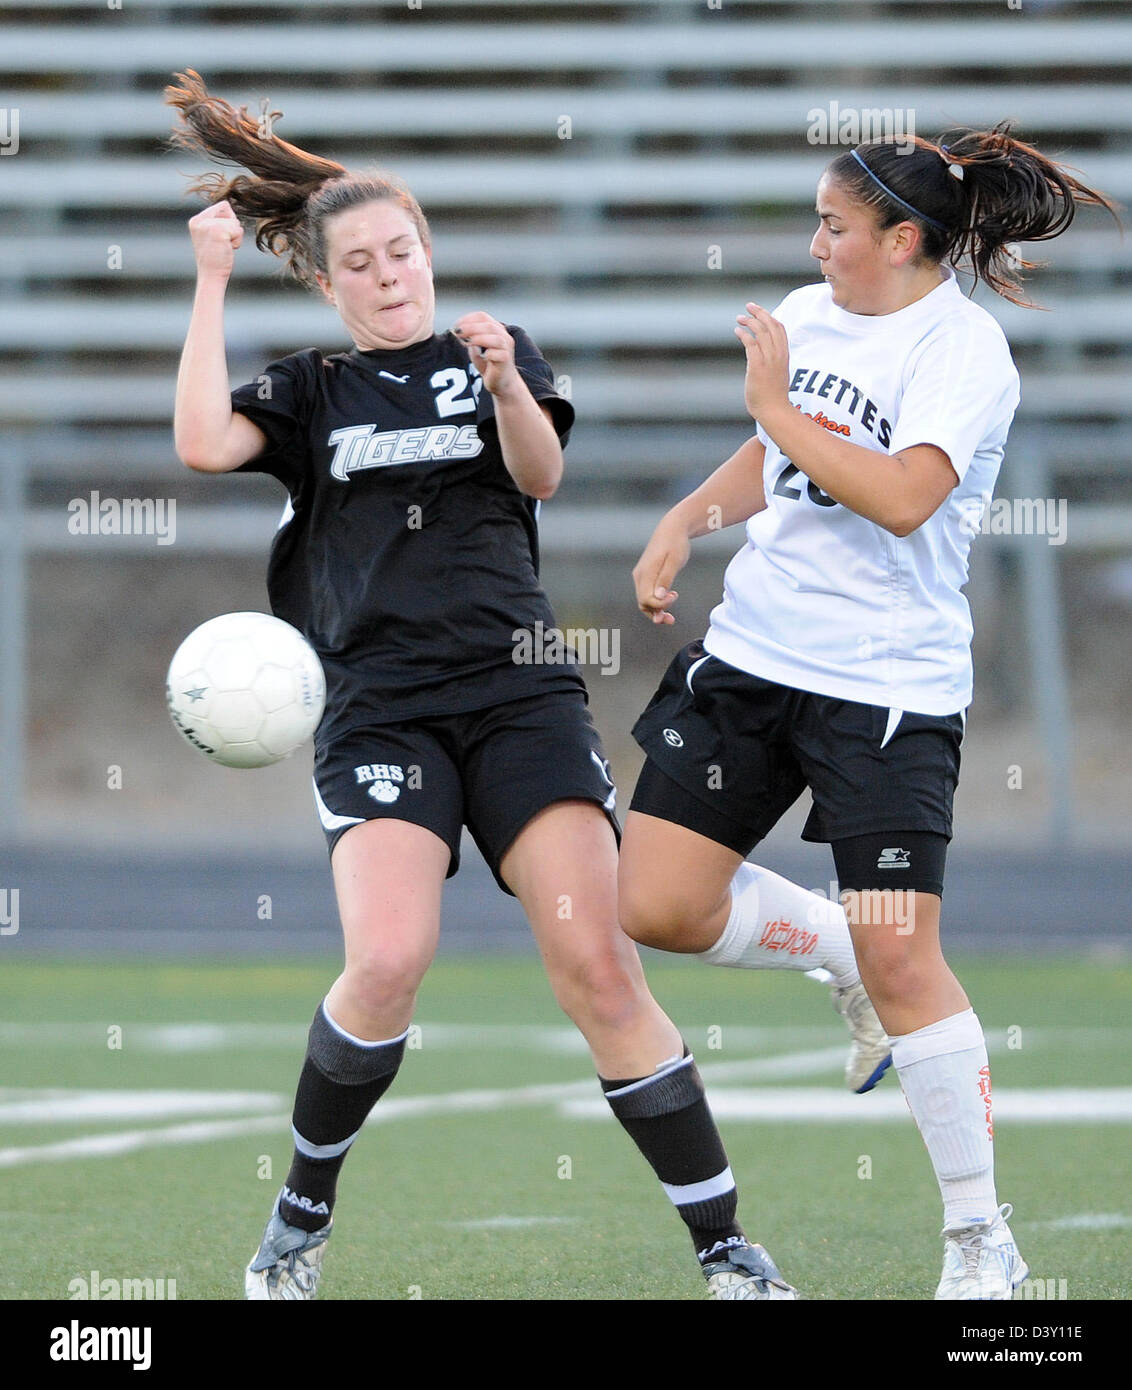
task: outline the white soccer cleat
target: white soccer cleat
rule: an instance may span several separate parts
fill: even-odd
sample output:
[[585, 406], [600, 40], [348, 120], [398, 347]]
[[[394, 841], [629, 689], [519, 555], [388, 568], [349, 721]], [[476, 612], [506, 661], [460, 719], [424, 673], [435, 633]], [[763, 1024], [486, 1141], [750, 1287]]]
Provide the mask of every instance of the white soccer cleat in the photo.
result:
[[723, 1300], [770, 1299], [794, 1300], [798, 1298], [797, 1291], [783, 1279], [776, 1265], [763, 1246], [757, 1244], [744, 1243], [722, 1246], [707, 1253], [701, 1263], [708, 1285], [710, 1298]]
[[942, 1276], [935, 1295], [935, 1300], [1010, 1300], [1014, 1290], [1029, 1276], [1029, 1268], [1020, 1255], [1007, 1223], [1013, 1209], [1009, 1204], [1003, 1204], [994, 1217], [968, 1221], [964, 1226], [944, 1228], [945, 1250]]
[[845, 1083], [850, 1090], [859, 1094], [872, 1089], [890, 1066], [892, 1060], [890, 1043], [862, 983], [843, 988], [833, 986], [831, 992], [834, 1006], [845, 1020], [851, 1034], [852, 1042], [845, 1068]]
[[315, 1297], [327, 1240], [331, 1232], [332, 1221], [318, 1231], [310, 1233], [286, 1223], [279, 1213], [279, 1198], [265, 1230], [259, 1251], [245, 1271], [245, 1297], [252, 1301], [287, 1301], [310, 1300]]

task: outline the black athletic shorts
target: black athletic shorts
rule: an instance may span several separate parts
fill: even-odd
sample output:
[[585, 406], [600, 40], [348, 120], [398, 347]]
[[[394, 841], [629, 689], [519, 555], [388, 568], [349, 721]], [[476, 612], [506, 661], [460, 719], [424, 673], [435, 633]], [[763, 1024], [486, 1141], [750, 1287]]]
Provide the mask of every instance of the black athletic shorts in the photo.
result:
[[520, 831], [542, 809], [564, 799], [592, 800], [604, 808], [619, 842], [620, 828], [614, 811], [616, 792], [604, 751], [581, 691], [563, 690], [460, 714], [423, 718], [350, 730], [327, 745], [316, 747], [314, 778], [316, 804], [331, 854], [340, 837], [355, 824], [377, 819], [396, 819], [423, 826], [443, 838], [450, 851], [449, 878], [459, 869], [461, 828], [466, 825], [502, 889], [512, 892], [499, 876], [499, 863]]
[[805, 840], [832, 843], [842, 889], [899, 888], [941, 894], [946, 846], [952, 835], [952, 803], [959, 772], [963, 715], [935, 716], [903, 712], [794, 689], [745, 673], [708, 654], [697, 641], [678, 653], [632, 733], [649, 757], [630, 808], [686, 826], [746, 856], [809, 787], [813, 804], [801, 835]]

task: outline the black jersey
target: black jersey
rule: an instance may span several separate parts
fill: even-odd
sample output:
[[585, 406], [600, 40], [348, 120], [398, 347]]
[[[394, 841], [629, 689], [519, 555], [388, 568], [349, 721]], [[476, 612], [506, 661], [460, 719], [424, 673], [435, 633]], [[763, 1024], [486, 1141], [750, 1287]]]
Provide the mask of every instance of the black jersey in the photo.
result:
[[[341, 352], [327, 357], [311, 348], [270, 364], [263, 377], [232, 392], [233, 407], [263, 429], [269, 446], [242, 470], [270, 473], [284, 484], [291, 497], [270, 552], [268, 590], [274, 613], [303, 632], [322, 659], [327, 679], [327, 705], [318, 740], [364, 725], [469, 711], [559, 688], [585, 689], [576, 664], [516, 664], [517, 633], [553, 629], [555, 618], [538, 581], [537, 503], [520, 492], [502, 460], [491, 396], [460, 341], [447, 332], [401, 349]], [[507, 326], [516, 344], [516, 366], [537, 401], [546, 401], [563, 442], [573, 422], [573, 407], [555, 392], [552, 371], [523, 329]]]

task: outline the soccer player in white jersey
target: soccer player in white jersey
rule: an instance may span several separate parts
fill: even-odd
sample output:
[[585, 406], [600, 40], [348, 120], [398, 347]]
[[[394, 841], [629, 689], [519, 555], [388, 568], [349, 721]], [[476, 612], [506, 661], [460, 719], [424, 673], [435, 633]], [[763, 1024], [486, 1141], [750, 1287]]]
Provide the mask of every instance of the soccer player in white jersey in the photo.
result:
[[[688, 558], [691, 538], [743, 522], [747, 539], [726, 570], [724, 594], [705, 637], [679, 653], [633, 732], [648, 756], [626, 821], [620, 866], [621, 923], [637, 941], [731, 967], [808, 969], [823, 960], [842, 1004], [865, 988], [891, 1044], [892, 1060], [935, 1171], [944, 1204], [944, 1263], [938, 1299], [1008, 1299], [1027, 1273], [995, 1191], [989, 1069], [981, 1024], [941, 952], [939, 928], [945, 859], [966, 709], [972, 696], [971, 619], [963, 593], [969, 548], [993, 489], [1019, 393], [1019, 377], [997, 320], [962, 294], [953, 267], [966, 267], [1005, 298], [1020, 304], [1016, 243], [1048, 239], [1066, 230], [1079, 203], [1114, 206], [1036, 150], [1012, 137], [1006, 124], [934, 144], [924, 140], [871, 142], [835, 157], [818, 184], [813, 254], [823, 281], [794, 291], [772, 313], [750, 302], [734, 330], [746, 353], [745, 401], [757, 432], [703, 484], [663, 517], [633, 572], [638, 605], [654, 623], [673, 623], [674, 578]], [[807, 787], [814, 801], [802, 837], [831, 844], [844, 909], [744, 860]]]

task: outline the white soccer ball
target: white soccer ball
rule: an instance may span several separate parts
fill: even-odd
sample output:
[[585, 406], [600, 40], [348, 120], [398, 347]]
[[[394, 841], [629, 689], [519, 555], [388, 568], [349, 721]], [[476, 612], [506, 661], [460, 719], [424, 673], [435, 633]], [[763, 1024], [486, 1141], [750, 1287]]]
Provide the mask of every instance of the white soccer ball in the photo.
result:
[[319, 657], [303, 636], [291, 625], [266, 613], [237, 611], [211, 619], [195, 629], [178, 648], [169, 667], [166, 685], [167, 704], [174, 726], [191, 746], [216, 763], [239, 768], [264, 767], [286, 758], [312, 735], [322, 716], [325, 700], [325, 680]]

